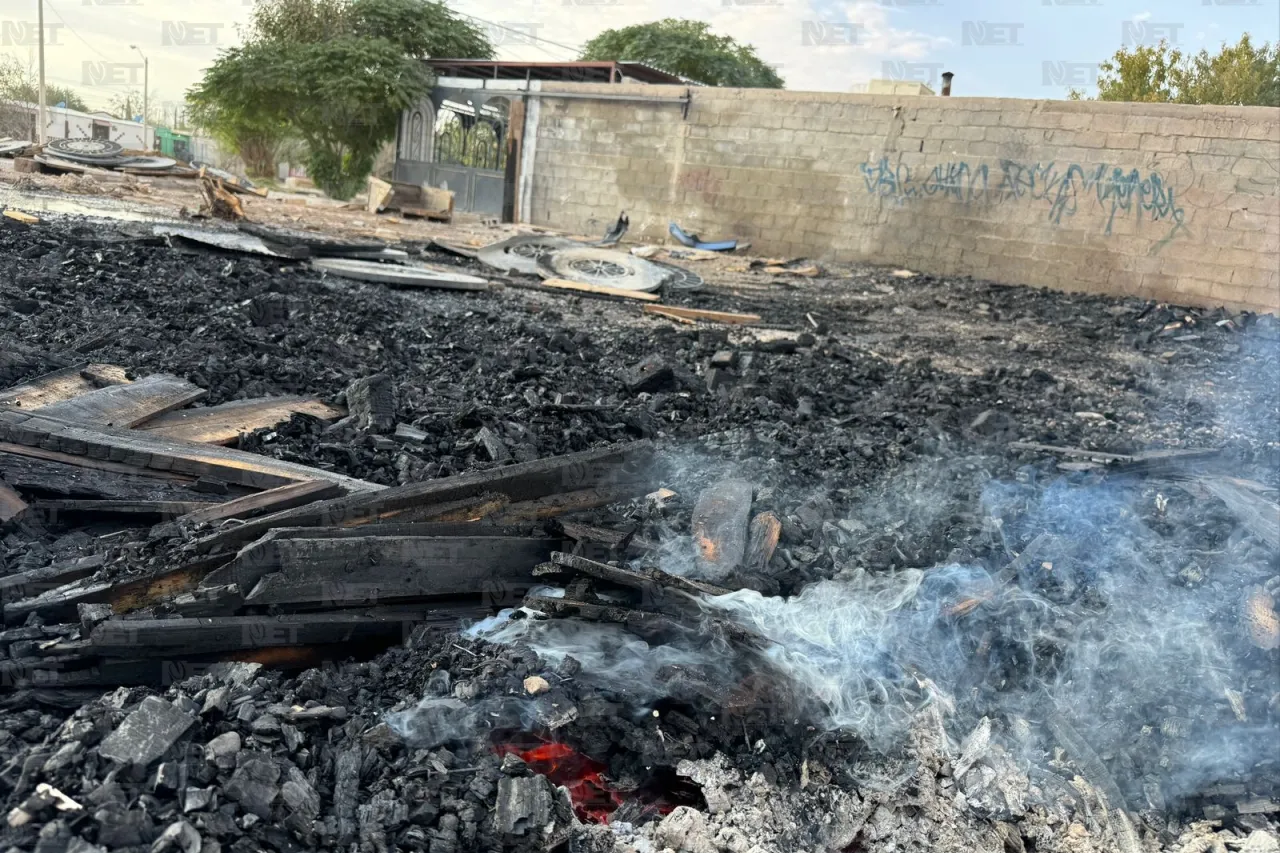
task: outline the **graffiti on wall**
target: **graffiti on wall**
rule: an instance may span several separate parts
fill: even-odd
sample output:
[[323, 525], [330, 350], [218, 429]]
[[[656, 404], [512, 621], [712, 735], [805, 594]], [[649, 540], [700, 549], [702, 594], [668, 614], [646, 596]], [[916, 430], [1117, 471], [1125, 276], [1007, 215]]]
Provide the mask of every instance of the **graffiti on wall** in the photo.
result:
[[859, 165], [868, 193], [901, 205], [925, 198], [942, 198], [965, 204], [986, 204], [1029, 203], [1043, 208], [1049, 222], [1059, 226], [1065, 217], [1073, 217], [1082, 204], [1096, 204], [1106, 218], [1103, 233], [1110, 236], [1117, 218], [1130, 216], [1170, 224], [1168, 240], [1184, 228], [1185, 211], [1177, 204], [1175, 191], [1161, 173], [1153, 170], [1144, 176], [1139, 170], [1104, 164], [1086, 167], [1079, 164], [1031, 163], [1000, 159], [998, 175], [986, 164], [972, 165], [961, 160], [934, 165], [926, 174], [914, 173], [908, 165], [892, 165], [887, 157], [875, 162], [867, 161]]

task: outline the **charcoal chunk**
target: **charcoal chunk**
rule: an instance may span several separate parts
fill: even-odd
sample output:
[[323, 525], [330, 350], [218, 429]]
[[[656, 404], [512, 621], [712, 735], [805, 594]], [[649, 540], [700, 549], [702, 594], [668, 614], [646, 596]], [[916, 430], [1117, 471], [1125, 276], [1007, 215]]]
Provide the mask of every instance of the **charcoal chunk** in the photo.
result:
[[239, 803], [244, 810], [265, 820], [271, 818], [271, 806], [281, 791], [278, 783], [281, 773], [279, 766], [271, 758], [253, 755], [242, 760], [223, 790], [227, 797]]
[[169, 750], [194, 724], [195, 718], [177, 709], [167, 701], [155, 696], [149, 696], [122, 722], [118, 728], [105, 738], [99, 747], [99, 753], [102, 757], [125, 764], [147, 765], [157, 760]]

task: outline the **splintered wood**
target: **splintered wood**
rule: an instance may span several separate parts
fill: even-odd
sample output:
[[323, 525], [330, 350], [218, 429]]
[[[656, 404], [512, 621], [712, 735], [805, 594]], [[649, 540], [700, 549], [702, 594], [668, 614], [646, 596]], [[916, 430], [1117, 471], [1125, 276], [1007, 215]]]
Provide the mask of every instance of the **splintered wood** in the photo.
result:
[[312, 398], [298, 397], [271, 397], [225, 403], [217, 406], [176, 411], [157, 417], [139, 427], [145, 431], [169, 438], [200, 443], [225, 445], [235, 442], [241, 434], [275, 426], [289, 420], [295, 413], [306, 414], [328, 422], [345, 416], [345, 411]]
[[129, 382], [124, 368], [112, 365], [84, 363], [80, 365], [57, 370], [0, 392], [0, 405], [11, 405], [27, 410], [33, 410], [65, 401], [108, 385], [124, 384]]
[[207, 395], [206, 391], [178, 377], [166, 374], [158, 374], [145, 377], [135, 382], [95, 389], [61, 401], [42, 406], [36, 411], [43, 416], [89, 424], [127, 428], [134, 427], [160, 415], [202, 399]]

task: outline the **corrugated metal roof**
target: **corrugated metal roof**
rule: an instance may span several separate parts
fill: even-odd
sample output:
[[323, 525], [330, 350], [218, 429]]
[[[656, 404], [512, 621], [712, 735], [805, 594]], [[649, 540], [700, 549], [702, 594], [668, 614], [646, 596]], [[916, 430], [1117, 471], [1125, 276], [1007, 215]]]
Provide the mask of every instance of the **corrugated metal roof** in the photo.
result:
[[685, 85], [698, 85], [691, 81], [641, 62], [619, 61], [528, 62], [466, 59], [434, 59], [425, 61], [439, 75], [480, 79], [553, 80], [571, 82], [620, 82], [623, 77], [643, 83]]

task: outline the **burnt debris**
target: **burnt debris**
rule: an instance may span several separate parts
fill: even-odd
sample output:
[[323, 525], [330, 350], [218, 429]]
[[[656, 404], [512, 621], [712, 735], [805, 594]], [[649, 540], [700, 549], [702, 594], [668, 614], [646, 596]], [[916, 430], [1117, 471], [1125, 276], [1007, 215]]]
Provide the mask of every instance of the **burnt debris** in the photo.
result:
[[[1280, 645], [1276, 427], [1280, 390], [1256, 379], [1276, 369], [1280, 335], [1272, 319], [854, 269], [794, 287], [670, 290], [666, 313], [541, 290], [401, 291], [329, 276], [279, 257], [228, 255], [96, 225], [0, 225], [0, 589], [0, 762], [7, 848], [26, 850], [512, 850], [516, 851], [990, 849], [1016, 850], [1271, 850], [1278, 816], [1275, 668]], [[411, 245], [404, 252], [479, 273], [472, 259]]]

